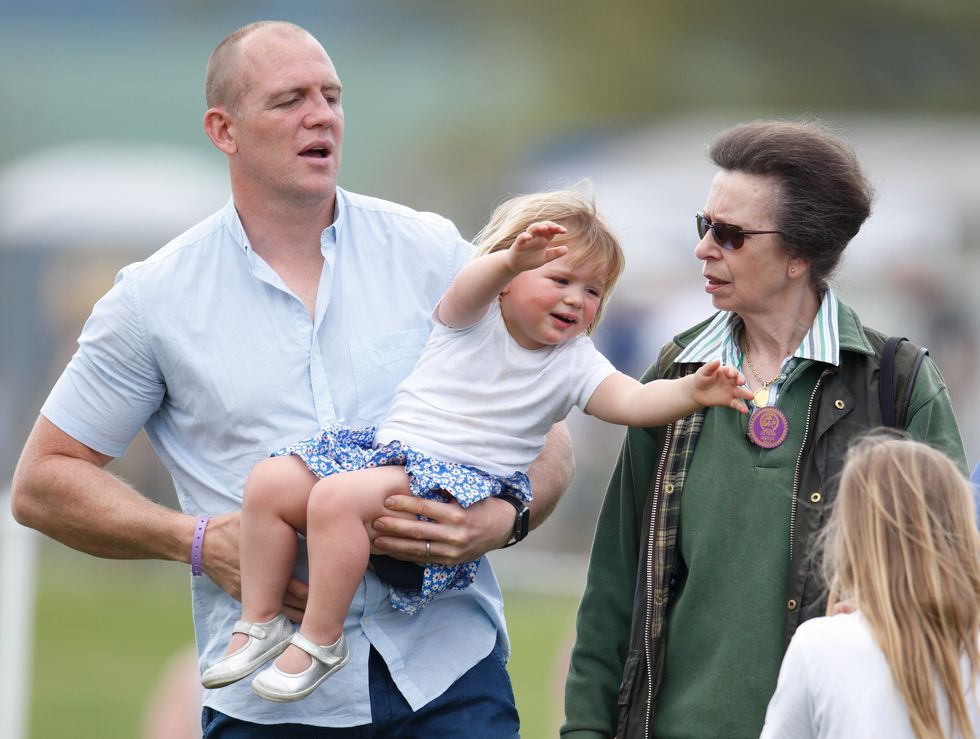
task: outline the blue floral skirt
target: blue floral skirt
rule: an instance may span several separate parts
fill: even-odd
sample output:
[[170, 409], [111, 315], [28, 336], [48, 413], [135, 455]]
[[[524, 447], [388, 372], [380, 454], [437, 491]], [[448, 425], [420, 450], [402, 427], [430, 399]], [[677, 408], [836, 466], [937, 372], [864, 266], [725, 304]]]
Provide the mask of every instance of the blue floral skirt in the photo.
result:
[[[376, 428], [358, 430], [340, 426], [331, 426], [320, 431], [312, 437], [277, 451], [272, 456], [296, 455], [301, 458], [311, 471], [320, 478], [337, 473], [387, 465], [405, 466], [411, 492], [418, 497], [441, 501], [454, 499], [465, 508], [480, 500], [506, 492], [513, 493], [529, 504], [531, 500], [530, 481], [524, 473], [516, 472], [507, 477], [499, 477], [472, 466], [445, 462], [431, 457], [396, 440], [377, 448], [374, 444]], [[391, 602], [395, 608], [407, 614], [414, 614], [444, 590], [465, 588], [474, 581], [479, 561], [471, 561], [453, 566], [431, 563], [425, 565], [420, 590], [391, 589]]]

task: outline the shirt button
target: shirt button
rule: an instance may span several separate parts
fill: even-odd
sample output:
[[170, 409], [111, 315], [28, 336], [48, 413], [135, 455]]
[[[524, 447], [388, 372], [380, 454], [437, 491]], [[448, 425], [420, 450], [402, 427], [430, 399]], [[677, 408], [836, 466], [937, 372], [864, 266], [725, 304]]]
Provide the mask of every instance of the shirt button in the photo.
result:
[[790, 599], [787, 603], [787, 608], [791, 611], [795, 611], [797, 608], [798, 604], [796, 600], [794, 599]]
[[670, 483], [666, 483], [664, 487], [664, 490], [667, 495], [672, 494], [674, 491], [674, 484]]
[[822, 498], [820, 491], [814, 491], [810, 496], [811, 503], [819, 503]]
[[834, 402], [835, 407], [839, 410], [843, 410], [845, 407], [845, 403], [843, 400], [839, 399]]
[[665, 598], [662, 592], [657, 592], [654, 596], [654, 600], [655, 604], [660, 605], [664, 603]]

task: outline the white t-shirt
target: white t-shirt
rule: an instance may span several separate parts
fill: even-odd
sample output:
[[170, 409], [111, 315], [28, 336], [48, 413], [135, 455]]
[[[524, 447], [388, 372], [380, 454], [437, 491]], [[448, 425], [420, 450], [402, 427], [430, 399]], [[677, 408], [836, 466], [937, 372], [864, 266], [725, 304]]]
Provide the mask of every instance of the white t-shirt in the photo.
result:
[[[875, 642], [867, 623], [858, 612], [838, 616], [813, 619], [802, 624], [791, 641], [782, 664], [775, 693], [769, 704], [761, 739], [847, 739], [852, 738], [915, 739], [908, 711], [882, 651]], [[974, 733], [980, 732], [980, 680], [965, 698]], [[939, 713], [945, 736], [949, 736], [949, 707], [945, 695], [937, 690]], [[962, 662], [963, 675], [968, 676], [965, 655]]]
[[391, 409], [379, 427], [376, 438], [379, 445], [396, 439], [438, 459], [475, 466], [500, 477], [526, 470], [543, 448], [546, 434], [554, 423], [565, 418], [574, 405], [584, 409], [599, 383], [617, 371], [584, 334], [564, 344], [529, 350], [520, 346], [508, 332], [496, 300], [484, 317], [472, 326], [456, 330], [437, 323], [413, 372], [398, 386]]

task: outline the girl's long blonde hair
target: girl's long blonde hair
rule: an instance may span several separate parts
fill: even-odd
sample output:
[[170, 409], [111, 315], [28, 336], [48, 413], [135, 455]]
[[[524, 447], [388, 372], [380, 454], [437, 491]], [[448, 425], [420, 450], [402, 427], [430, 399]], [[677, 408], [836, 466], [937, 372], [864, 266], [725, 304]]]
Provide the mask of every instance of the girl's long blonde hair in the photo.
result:
[[[944, 736], [937, 703], [936, 683], [949, 699], [952, 732], [974, 739], [964, 695], [968, 687], [971, 692], [980, 672], [978, 637], [980, 630], [980, 545], [970, 484], [946, 456], [921, 442], [879, 434], [862, 439], [849, 451], [841, 477], [837, 501], [825, 534], [824, 576], [829, 586], [828, 614], [841, 601], [849, 601], [862, 613], [884, 654], [909, 711], [912, 727], [919, 738]], [[960, 674], [963, 655], [967, 656], [969, 675]]]
[[619, 241], [606, 222], [598, 213], [593, 199], [575, 190], [567, 189], [515, 196], [497, 206], [487, 224], [473, 239], [480, 255], [509, 248], [515, 239], [534, 222], [549, 220], [565, 227], [567, 232], [554, 239], [554, 244], [567, 244], [570, 248], [570, 262], [573, 267], [594, 259], [603, 288], [598, 311], [585, 333], [591, 333], [600, 320], [608, 298], [623, 269], [625, 260]]

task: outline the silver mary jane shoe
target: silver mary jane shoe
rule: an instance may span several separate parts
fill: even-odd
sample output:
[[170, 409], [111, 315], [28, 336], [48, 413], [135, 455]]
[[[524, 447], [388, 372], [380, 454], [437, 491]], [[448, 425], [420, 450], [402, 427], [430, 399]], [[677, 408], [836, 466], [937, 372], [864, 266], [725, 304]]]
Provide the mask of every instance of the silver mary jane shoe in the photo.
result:
[[286, 649], [294, 632], [294, 626], [284, 614], [280, 614], [273, 619], [265, 623], [236, 622], [233, 628], [233, 633], [242, 633], [249, 637], [245, 645], [221, 659], [202, 674], [201, 684], [206, 688], [220, 688], [238, 681], [249, 675], [268, 660], [279, 655]]
[[319, 646], [297, 632], [292, 635], [290, 642], [311, 656], [313, 664], [301, 673], [293, 674], [283, 672], [274, 663], [256, 676], [251, 684], [253, 692], [265, 699], [277, 702], [291, 702], [304, 698], [314, 691], [321, 683], [347, 663], [349, 656], [343, 633], [333, 645]]

